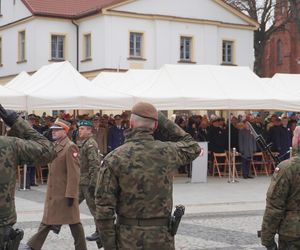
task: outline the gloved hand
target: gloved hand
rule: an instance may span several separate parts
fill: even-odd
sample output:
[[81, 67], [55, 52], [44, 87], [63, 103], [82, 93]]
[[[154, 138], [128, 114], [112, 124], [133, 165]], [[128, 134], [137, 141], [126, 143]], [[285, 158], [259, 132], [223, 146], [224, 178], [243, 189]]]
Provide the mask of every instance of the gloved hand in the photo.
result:
[[94, 197], [95, 195], [95, 186], [91, 185], [89, 185], [88, 190], [89, 193], [91, 197]]
[[67, 198], [67, 203], [68, 207], [72, 207], [72, 206], [74, 202], [74, 198]]
[[18, 118], [18, 114], [14, 111], [12, 110], [8, 110], [4, 109], [4, 108], [0, 103], [0, 116], [6, 124], [10, 127], [12, 127], [14, 123], [15, 123]]

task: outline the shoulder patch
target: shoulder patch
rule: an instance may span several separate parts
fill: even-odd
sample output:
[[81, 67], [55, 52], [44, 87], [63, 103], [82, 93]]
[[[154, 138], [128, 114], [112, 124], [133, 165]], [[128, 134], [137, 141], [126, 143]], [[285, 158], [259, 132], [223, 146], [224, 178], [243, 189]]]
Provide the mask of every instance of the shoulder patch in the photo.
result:
[[76, 158], [78, 157], [78, 152], [73, 152], [72, 155], [75, 159]]

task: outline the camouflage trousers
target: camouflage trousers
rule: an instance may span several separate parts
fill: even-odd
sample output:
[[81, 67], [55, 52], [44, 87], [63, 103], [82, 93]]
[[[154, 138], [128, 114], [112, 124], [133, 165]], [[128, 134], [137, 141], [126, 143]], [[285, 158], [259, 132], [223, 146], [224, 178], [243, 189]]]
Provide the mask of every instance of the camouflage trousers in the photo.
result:
[[299, 250], [300, 248], [300, 239], [288, 239], [284, 238], [283, 240], [283, 238], [279, 236], [279, 242], [278, 246], [279, 245], [278, 249], [281, 250]]
[[79, 204], [84, 200], [86, 200], [87, 205], [90, 211], [90, 212], [95, 219], [95, 215], [96, 209], [95, 201], [94, 197], [91, 196], [88, 190], [88, 186], [86, 185], [80, 185], [79, 190]]
[[117, 225], [117, 236], [118, 250], [151, 250], [155, 249], [164, 250], [175, 250], [174, 237], [169, 234], [167, 226], [151, 226], [145, 227], [137, 226]]

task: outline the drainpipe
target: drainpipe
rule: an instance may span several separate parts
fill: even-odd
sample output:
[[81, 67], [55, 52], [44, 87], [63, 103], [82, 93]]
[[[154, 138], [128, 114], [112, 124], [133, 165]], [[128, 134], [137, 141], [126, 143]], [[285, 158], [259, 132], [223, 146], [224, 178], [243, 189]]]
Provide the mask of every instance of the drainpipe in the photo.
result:
[[76, 28], [76, 68], [78, 72], [79, 70], [79, 27], [78, 23], [75, 22], [77, 21], [72, 20], [72, 24], [74, 24]]

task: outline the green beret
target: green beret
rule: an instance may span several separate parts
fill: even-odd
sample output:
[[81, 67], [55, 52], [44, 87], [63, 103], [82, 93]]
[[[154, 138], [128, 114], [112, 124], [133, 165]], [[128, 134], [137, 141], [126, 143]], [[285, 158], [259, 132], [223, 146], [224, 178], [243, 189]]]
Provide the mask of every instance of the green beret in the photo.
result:
[[78, 122], [78, 127], [85, 126], [87, 126], [92, 127], [93, 125], [91, 121], [87, 120], [82, 120]]

